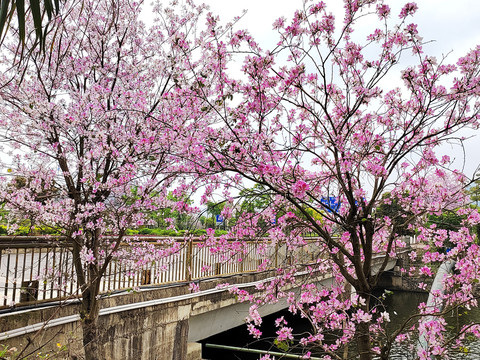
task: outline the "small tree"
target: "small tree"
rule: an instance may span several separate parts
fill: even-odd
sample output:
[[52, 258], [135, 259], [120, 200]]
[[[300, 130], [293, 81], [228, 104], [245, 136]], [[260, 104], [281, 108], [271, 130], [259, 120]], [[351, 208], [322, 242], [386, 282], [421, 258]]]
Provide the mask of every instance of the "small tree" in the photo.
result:
[[[216, 69], [222, 66], [213, 64], [209, 44], [214, 28], [210, 26], [203, 32], [196, 32], [199, 19], [203, 18], [204, 8], [188, 2], [184, 7], [163, 8], [159, 3], [152, 10], [157, 19], [149, 29], [140, 19], [141, 1], [84, 1], [82, 6], [77, 6], [75, 1], [65, 1], [65, 17], [56, 20], [56, 33], [44, 39], [50, 54], [33, 51], [29, 61], [15, 64], [16, 42], [2, 45], [1, 69], [6, 69], [0, 76], [0, 117], [2, 142], [8, 144], [4, 150], [12, 162], [8, 165], [11, 185], [4, 188], [1, 194], [12, 216], [18, 218], [33, 216], [37, 222], [60, 228], [71, 245], [77, 282], [80, 289], [83, 338], [86, 359], [104, 358], [98, 325], [100, 283], [105, 272], [124, 239], [126, 229], [146, 224], [150, 212], [172, 204], [166, 197], [174, 181], [180, 195], [187, 187], [185, 165], [175, 154], [184, 152], [183, 134], [195, 133], [197, 125], [206, 115], [201, 109], [206, 101], [194, 95], [200, 86], [205, 97], [216, 88]], [[33, 50], [37, 40], [34, 35], [28, 34], [25, 46]], [[15, 186], [19, 177], [28, 180], [21, 186]], [[183, 203], [176, 206], [187, 212], [188, 204]], [[18, 28], [12, 23], [10, 27], [13, 31]]]

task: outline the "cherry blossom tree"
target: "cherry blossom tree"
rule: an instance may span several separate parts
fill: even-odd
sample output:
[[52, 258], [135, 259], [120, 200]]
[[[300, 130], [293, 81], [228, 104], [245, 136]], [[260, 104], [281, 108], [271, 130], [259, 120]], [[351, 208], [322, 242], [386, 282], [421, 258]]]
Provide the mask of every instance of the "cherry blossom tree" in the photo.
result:
[[[44, 39], [49, 52], [35, 50], [35, 33], [27, 37], [25, 47], [33, 49], [30, 58], [16, 61], [16, 42], [3, 44], [0, 61], [3, 71], [0, 77], [0, 116], [4, 171], [2, 196], [15, 220], [34, 217], [36, 222], [61, 229], [72, 248], [77, 283], [81, 291], [81, 315], [86, 359], [103, 359], [98, 330], [99, 294], [102, 276], [119, 251], [127, 229], [147, 223], [149, 212], [169, 205], [182, 212], [189, 211], [189, 205], [181, 201], [174, 204], [168, 202], [167, 195], [170, 190], [181, 200], [188, 187], [189, 168], [175, 154], [185, 152], [187, 134], [198, 132], [199, 122], [208, 116], [202, 109], [217, 85], [218, 56], [212, 53], [210, 43], [216, 28], [206, 23], [205, 6], [196, 6], [188, 0], [183, 6], [173, 3], [165, 8], [159, 1], [151, 11], [155, 18], [153, 25], [147, 27], [140, 19], [142, 2], [125, 0], [115, 1], [84, 1], [82, 6], [77, 6], [75, 1], [63, 3], [65, 16], [55, 19], [55, 34]], [[203, 98], [195, 96], [201, 87]], [[15, 182], [23, 178], [22, 187]], [[13, 221], [10, 230], [16, 230]], [[136, 260], [129, 254], [132, 264]]]
[[[342, 357], [340, 351], [356, 340], [359, 359], [388, 358], [394, 344], [408, 340], [412, 331], [427, 333], [427, 347], [418, 350], [418, 357], [425, 359], [432, 355], [447, 356], [450, 343], [456, 350], [467, 335], [480, 336], [478, 324], [468, 324], [452, 339], [447, 336], [440, 308], [420, 307], [419, 314], [395, 331], [386, 330], [389, 316], [373, 299], [373, 291], [389, 261], [408, 248], [402, 236], [406, 229], [417, 232], [419, 240], [426, 245], [422, 254], [411, 250], [411, 258], [421, 260], [425, 265], [417, 271], [433, 277], [435, 264], [449, 259], [456, 261], [456, 269], [443, 281], [450, 292], [434, 294], [448, 307], [478, 305], [471, 286], [479, 280], [478, 245], [469, 227], [480, 221], [477, 211], [461, 207], [468, 202], [463, 190], [467, 182], [463, 174], [449, 169], [451, 161], [447, 155], [437, 155], [440, 144], [461, 139], [458, 131], [465, 128], [478, 129], [480, 115], [480, 46], [475, 47], [454, 64], [426, 55], [416, 26], [411, 19], [417, 9], [416, 3], [408, 3], [397, 13], [393, 13], [387, 1], [367, 1], [345, 0], [343, 21], [335, 18], [323, 2], [306, 1], [290, 20], [281, 17], [274, 23], [279, 39], [274, 49], [262, 50], [247, 31], [232, 32], [228, 49], [219, 47], [219, 51], [245, 54], [241, 76], [233, 78], [224, 73], [218, 97], [206, 111], [216, 114], [217, 124], [209, 127], [203, 139], [190, 139], [193, 151], [186, 154], [200, 170], [225, 174], [221, 183], [227, 195], [233, 188], [257, 184], [275, 200], [260, 213], [244, 215], [230, 235], [240, 241], [261, 232], [260, 222], [271, 224], [268, 237], [263, 238], [264, 247], [287, 246], [292, 265], [279, 266], [277, 279], [263, 286], [264, 292], [260, 297], [238, 289], [239, 299], [253, 301], [249, 329], [254, 336], [260, 337], [258, 305], [286, 298], [292, 312], [301, 314], [311, 320], [314, 331], [300, 340], [301, 344], [320, 348], [331, 358]], [[447, 231], [426, 226], [428, 215], [459, 208], [465, 219], [459, 231]], [[306, 261], [297, 255], [299, 249], [308, 247], [315, 257], [314, 265], [308, 264], [312, 278], [298, 296], [287, 288], [295, 280], [295, 269], [305, 269]], [[376, 212], [378, 207], [392, 202], [401, 209], [394, 219]], [[293, 329], [278, 321], [278, 342], [290, 341]], [[317, 286], [315, 279], [331, 273], [335, 281], [331, 288]], [[300, 233], [306, 230], [319, 237], [314, 251]], [[448, 237], [454, 248], [447, 254], [437, 251]], [[437, 314], [426, 323], [416, 322], [425, 313]], [[332, 343], [324, 340], [328, 332], [339, 337]], [[266, 249], [264, 266], [273, 266]], [[228, 218], [232, 211], [226, 206], [222, 214]], [[274, 221], [279, 208], [284, 214]], [[370, 34], [361, 33], [367, 27]]]

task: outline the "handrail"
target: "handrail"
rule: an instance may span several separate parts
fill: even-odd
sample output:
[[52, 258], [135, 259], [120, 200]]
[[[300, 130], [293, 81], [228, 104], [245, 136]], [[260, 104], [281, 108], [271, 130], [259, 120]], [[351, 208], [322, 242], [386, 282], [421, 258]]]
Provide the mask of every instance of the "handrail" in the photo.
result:
[[[121, 290], [134, 289], [143, 286], [195, 281], [204, 278], [246, 273], [258, 271], [261, 264], [263, 270], [276, 268], [283, 263], [292, 263], [293, 256], [305, 264], [317, 261], [315, 243], [318, 237], [306, 237], [306, 244], [294, 251], [288, 250], [285, 244], [268, 247], [263, 247], [262, 254], [259, 249], [267, 238], [261, 238], [243, 241], [242, 252], [223, 253], [218, 251], [211, 251], [208, 245], [194, 246], [200, 244], [205, 244], [204, 237], [175, 238], [178, 243], [182, 243], [176, 252], [168, 254], [153, 264], [145, 265], [135, 271], [123, 262], [119, 260], [112, 261], [107, 267], [101, 286], [101, 293], [106, 294]], [[28, 305], [70, 298], [79, 296], [79, 289], [76, 283], [76, 276], [71, 249], [65, 237], [45, 236], [28, 237], [24, 236], [6, 237], [0, 235], [0, 309], [20, 305]], [[164, 246], [160, 240], [171, 239], [173, 237], [142, 236], [128, 236], [129, 240], [136, 238], [141, 242], [147, 242], [160, 248]], [[264, 267], [261, 263], [267, 259], [269, 261]], [[229, 244], [240, 240], [230, 239]]]
[[[79, 294], [73, 263], [73, 258], [69, 246], [64, 237], [55, 237], [51, 236], [35, 237], [18, 236], [16, 237], [0, 237], [0, 309], [20, 305], [27, 305], [70, 298], [75, 294]], [[141, 286], [194, 281], [204, 278], [252, 272], [257, 271], [265, 257], [271, 260], [267, 269], [279, 265], [294, 254], [286, 250], [286, 245], [269, 248], [262, 254], [257, 250], [262, 238], [244, 242], [242, 254], [233, 252], [232, 253], [212, 252], [208, 246], [194, 246], [206, 239], [201, 237], [175, 238], [182, 244], [176, 252], [168, 255], [153, 264], [145, 265], [135, 272], [121, 261], [112, 261], [108, 266], [101, 285], [101, 293], [107, 293], [127, 289], [134, 289]], [[162, 247], [160, 240], [171, 239], [170, 237], [140, 236], [137, 240]], [[307, 246], [297, 251], [296, 256], [302, 256], [310, 263], [313, 259], [313, 253]], [[317, 240], [308, 238], [309, 245]], [[232, 239], [228, 242], [234, 242], [238, 240]], [[137, 236], [127, 236], [132, 239]]]

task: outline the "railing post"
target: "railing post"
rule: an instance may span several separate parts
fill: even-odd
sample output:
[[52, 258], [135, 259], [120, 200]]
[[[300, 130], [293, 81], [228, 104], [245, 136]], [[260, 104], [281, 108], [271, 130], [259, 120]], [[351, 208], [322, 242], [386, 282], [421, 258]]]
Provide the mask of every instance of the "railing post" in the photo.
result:
[[275, 261], [274, 259], [275, 268], [278, 268], [278, 253], [279, 249], [278, 240], [275, 245]]
[[185, 264], [185, 280], [190, 281], [192, 280], [193, 250], [193, 239], [190, 237], [187, 243], [186, 253]]

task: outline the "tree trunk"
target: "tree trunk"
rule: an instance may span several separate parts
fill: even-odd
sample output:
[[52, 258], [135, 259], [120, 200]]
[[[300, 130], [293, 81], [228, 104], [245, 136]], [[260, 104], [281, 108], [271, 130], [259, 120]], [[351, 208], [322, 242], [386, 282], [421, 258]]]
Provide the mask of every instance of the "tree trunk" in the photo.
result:
[[[357, 345], [357, 349], [359, 356], [359, 360], [370, 360], [373, 358], [371, 348], [372, 350], [372, 341], [370, 333], [370, 322], [362, 322], [357, 325], [356, 329]], [[365, 305], [361, 306], [361, 309], [366, 313], [370, 313], [370, 303], [371, 295], [370, 290], [361, 289], [363, 290], [356, 290], [362, 298], [365, 299]]]
[[357, 347], [359, 355], [360, 360], [372, 360], [371, 345], [370, 333], [369, 326], [371, 324], [362, 322], [358, 325], [356, 329], [357, 335]]
[[82, 324], [83, 328], [83, 341], [85, 356], [85, 360], [98, 360], [105, 359], [105, 355], [103, 347], [99, 340], [100, 339], [99, 334], [98, 324], [97, 323], [98, 319], [85, 319]]
[[[99, 286], [100, 282], [98, 278], [92, 277], [91, 270], [93, 269], [89, 269], [88, 286], [82, 294], [82, 307], [80, 315], [82, 321], [83, 335], [83, 343], [85, 354], [85, 360], [98, 360], [105, 359], [105, 355], [103, 345], [101, 341], [101, 332], [98, 325], [100, 305], [97, 296], [99, 293]], [[95, 265], [89, 265], [93, 268]]]

